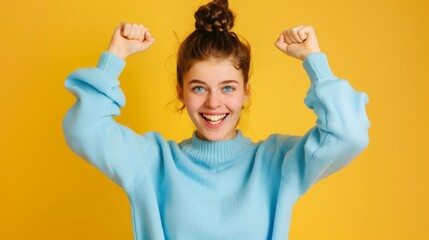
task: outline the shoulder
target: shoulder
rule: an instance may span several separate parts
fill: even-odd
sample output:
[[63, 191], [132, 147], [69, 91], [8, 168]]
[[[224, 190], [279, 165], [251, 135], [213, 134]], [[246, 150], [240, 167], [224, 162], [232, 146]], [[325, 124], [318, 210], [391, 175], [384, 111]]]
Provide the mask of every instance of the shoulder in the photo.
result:
[[263, 151], [273, 151], [278, 152], [276, 151], [286, 152], [298, 143], [302, 138], [302, 136], [298, 136], [285, 134], [273, 134], [267, 137], [267, 139], [259, 141], [257, 144], [258, 146], [258, 150]]
[[165, 147], [173, 145], [178, 145], [176, 141], [172, 140], [167, 140], [161, 133], [154, 131], [150, 131], [141, 135], [141, 136], [143, 140], [151, 142], [160, 146], [164, 146]]

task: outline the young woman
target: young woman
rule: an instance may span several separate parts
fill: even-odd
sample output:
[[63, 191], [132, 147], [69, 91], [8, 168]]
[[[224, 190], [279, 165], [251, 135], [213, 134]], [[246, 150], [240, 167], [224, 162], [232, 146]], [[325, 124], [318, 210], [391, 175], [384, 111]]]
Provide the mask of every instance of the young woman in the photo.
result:
[[254, 143], [236, 128], [243, 105], [249, 97], [249, 84], [250, 48], [231, 31], [235, 20], [226, 0], [216, 0], [198, 8], [195, 14], [195, 30], [182, 43], [178, 52], [177, 71], [177, 93], [196, 128], [193, 135], [179, 143], [165, 140], [159, 133], [151, 132], [140, 135], [114, 121], [111, 117], [119, 114], [126, 101], [117, 79], [124, 67], [127, 56], [147, 50], [155, 41], [144, 26], [122, 22], [114, 32], [108, 51], [102, 53], [97, 67], [76, 70], [68, 77], [65, 84], [67, 89], [77, 97], [77, 101], [67, 114], [63, 122], [64, 133], [68, 144], [74, 152], [94, 165], [125, 190], [131, 205], [135, 239], [287, 239], [292, 208], [297, 199], [318, 181], [343, 167], [367, 147], [369, 122], [364, 108], [368, 100], [367, 94], [354, 91], [349, 83], [334, 76], [329, 67], [325, 53], [320, 52], [314, 29], [310, 26], [298, 26], [282, 32], [275, 45], [287, 55], [303, 60], [303, 65], [310, 78], [311, 85], [304, 102], [318, 117], [315, 127], [302, 137], [274, 134], [264, 141]]

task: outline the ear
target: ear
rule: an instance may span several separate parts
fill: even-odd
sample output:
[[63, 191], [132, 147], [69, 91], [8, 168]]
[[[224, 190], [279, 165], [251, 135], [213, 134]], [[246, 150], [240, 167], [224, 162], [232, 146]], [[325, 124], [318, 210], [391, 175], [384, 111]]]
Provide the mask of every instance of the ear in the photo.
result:
[[183, 104], [184, 104], [184, 100], [183, 89], [181, 86], [177, 85], [176, 84], [176, 89], [178, 98], [182, 103]]
[[247, 83], [244, 89], [244, 94], [243, 103], [247, 102], [249, 100], [250, 92], [250, 83]]

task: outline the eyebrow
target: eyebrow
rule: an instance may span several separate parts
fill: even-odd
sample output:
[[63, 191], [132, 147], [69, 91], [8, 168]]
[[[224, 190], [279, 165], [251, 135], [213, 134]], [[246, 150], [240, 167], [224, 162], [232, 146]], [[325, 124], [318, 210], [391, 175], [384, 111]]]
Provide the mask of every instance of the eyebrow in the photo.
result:
[[[206, 84], [205, 82], [197, 79], [192, 79], [194, 80], [189, 81], [189, 84]], [[234, 83], [239, 85], [239, 82], [235, 80], [225, 80], [220, 83], [221, 84], [229, 84]]]

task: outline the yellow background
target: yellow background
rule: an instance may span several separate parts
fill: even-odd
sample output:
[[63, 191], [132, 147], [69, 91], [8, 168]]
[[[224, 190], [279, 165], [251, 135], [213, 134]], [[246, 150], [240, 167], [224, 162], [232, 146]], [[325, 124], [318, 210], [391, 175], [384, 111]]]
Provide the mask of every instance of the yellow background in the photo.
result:
[[[245, 135], [257, 141], [273, 133], [303, 134], [315, 124], [315, 115], [302, 103], [310, 83], [299, 60], [289, 58], [276, 49], [273, 44], [281, 30], [301, 24], [314, 25], [322, 50], [327, 54], [335, 75], [348, 80], [356, 90], [366, 92], [370, 99], [367, 110], [371, 123], [369, 147], [346, 168], [317, 184], [297, 202], [293, 212], [290, 239], [387, 239], [429, 239], [428, 174], [429, 170], [428, 109], [429, 4], [423, 0], [362, 0], [358, 1], [320, 0], [295, 1], [279, 0], [233, 0], [230, 5], [237, 15], [235, 31], [247, 38], [253, 49], [252, 84], [252, 106], [244, 115], [241, 126]], [[95, 66], [101, 52], [107, 48], [113, 30], [120, 21], [138, 22], [148, 26], [157, 40], [155, 45], [146, 53], [129, 57], [125, 71], [120, 77], [128, 102], [117, 120], [140, 133], [155, 130], [161, 132], [165, 138], [179, 141], [190, 136], [193, 127], [187, 115], [174, 112], [174, 89], [175, 55], [178, 44], [193, 28], [193, 14], [197, 7], [206, 1], [93, 0], [51, 1], [46, 0], [32, 1], [2, 1], [0, 13], [1, 100], [0, 149], [0, 239], [133, 239], [129, 204], [125, 194], [121, 189], [95, 169], [72, 153], [65, 144], [60, 123], [75, 98], [63, 87], [66, 76], [77, 68]]]

